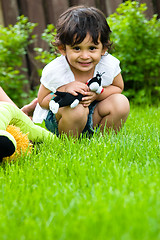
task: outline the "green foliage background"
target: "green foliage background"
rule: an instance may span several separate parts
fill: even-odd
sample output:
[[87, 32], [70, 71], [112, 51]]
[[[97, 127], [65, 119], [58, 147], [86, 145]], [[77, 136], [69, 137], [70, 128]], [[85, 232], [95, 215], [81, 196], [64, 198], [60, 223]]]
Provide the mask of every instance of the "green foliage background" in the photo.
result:
[[118, 58], [121, 62], [122, 73], [125, 83], [125, 93], [129, 98], [133, 98], [137, 103], [150, 102], [155, 102], [160, 96], [160, 20], [157, 20], [157, 16], [155, 15], [149, 20], [145, 17], [145, 12], [147, 9], [146, 4], [140, 4], [135, 1], [127, 1], [124, 3], [119, 5], [115, 13], [111, 15], [108, 19], [109, 24], [112, 30], [112, 34], [111, 37], [114, 44], [114, 48], [111, 53]]
[[17, 22], [14, 26], [10, 25], [8, 27], [4, 27], [0, 25], [0, 84], [6, 92], [18, 106], [22, 105], [23, 101], [27, 97], [27, 93], [24, 91], [24, 87], [28, 82], [28, 78], [27, 80], [24, 73], [28, 70], [22, 67], [23, 62], [23, 58], [27, 52], [27, 46], [34, 40], [35, 36], [31, 34], [34, 28], [37, 24], [29, 22], [27, 17], [21, 16], [17, 18]]
[[[111, 54], [118, 58], [121, 63], [122, 74], [125, 82], [125, 89], [124, 93], [128, 98], [136, 103], [156, 103], [160, 96], [160, 26], [160, 22], [155, 14], [149, 21], [145, 16], [146, 4], [139, 4], [139, 2], [130, 0], [120, 4], [115, 13], [109, 16], [107, 20], [112, 30], [111, 39], [113, 42], [113, 47]], [[26, 17], [21, 16], [15, 25], [5, 28], [0, 25], [0, 52], [1, 50], [0, 59], [0, 84], [17, 105], [23, 105], [27, 97], [29, 98], [35, 93], [32, 91], [24, 92], [24, 87], [28, 82], [28, 81], [22, 71], [27, 71], [27, 69], [22, 69], [23, 58], [27, 53], [27, 47], [34, 39], [33, 30], [36, 25], [35, 23], [30, 23]], [[57, 50], [50, 44], [54, 41], [56, 30], [54, 26], [51, 24], [47, 26], [42, 35], [42, 39], [47, 42], [50, 50], [45, 50], [41, 48], [35, 48], [36, 61], [39, 61], [46, 64], [58, 56]], [[41, 75], [42, 69], [39, 69], [39, 75]]]

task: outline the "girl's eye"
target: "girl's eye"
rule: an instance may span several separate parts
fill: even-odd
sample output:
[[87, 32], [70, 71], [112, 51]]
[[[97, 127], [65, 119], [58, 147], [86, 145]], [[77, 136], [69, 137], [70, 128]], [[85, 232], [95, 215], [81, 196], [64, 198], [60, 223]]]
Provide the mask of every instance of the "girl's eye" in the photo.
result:
[[73, 48], [74, 50], [79, 51], [81, 49], [77, 46]]
[[96, 49], [96, 47], [95, 46], [91, 46], [90, 49], [92, 51]]

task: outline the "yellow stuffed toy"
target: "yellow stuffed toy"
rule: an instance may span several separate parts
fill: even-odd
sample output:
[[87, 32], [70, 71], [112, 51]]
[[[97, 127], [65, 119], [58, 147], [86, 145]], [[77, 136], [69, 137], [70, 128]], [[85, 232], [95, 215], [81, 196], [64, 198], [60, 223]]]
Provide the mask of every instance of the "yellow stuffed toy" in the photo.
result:
[[[22, 154], [28, 152], [26, 153], [30, 153], [33, 145], [29, 140], [28, 138], [28, 134], [25, 134], [20, 131], [20, 128], [13, 125], [8, 125], [6, 129], [7, 132], [13, 136], [16, 142], [16, 148], [14, 152], [11, 156], [7, 157], [5, 157], [4, 156], [3, 161], [7, 161], [9, 162], [13, 160], [16, 160], [17, 156], [21, 155]], [[6, 145], [5, 147], [7, 147]]]
[[49, 138], [53, 140], [56, 136], [54, 135], [50, 132], [41, 127], [34, 124], [27, 115], [24, 114], [20, 109], [13, 105], [9, 103], [5, 102], [0, 102], [0, 161], [9, 160], [9, 161], [16, 158], [16, 157], [22, 153], [29, 152], [31, 149], [32, 145], [29, 141], [36, 142], [41, 142], [45, 141], [45, 139]]

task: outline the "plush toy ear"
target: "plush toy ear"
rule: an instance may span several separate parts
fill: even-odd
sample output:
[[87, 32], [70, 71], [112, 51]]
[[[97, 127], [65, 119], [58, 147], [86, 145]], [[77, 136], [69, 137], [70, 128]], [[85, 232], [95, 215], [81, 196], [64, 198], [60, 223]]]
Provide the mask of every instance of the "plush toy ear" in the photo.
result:
[[15, 151], [17, 146], [16, 141], [12, 135], [6, 131], [2, 130], [0, 130], [0, 162], [2, 162], [2, 159], [5, 157], [11, 156]]
[[52, 114], [56, 114], [57, 113], [59, 108], [59, 104], [57, 103], [53, 100], [52, 99], [49, 103], [49, 106], [50, 110], [54, 113]]

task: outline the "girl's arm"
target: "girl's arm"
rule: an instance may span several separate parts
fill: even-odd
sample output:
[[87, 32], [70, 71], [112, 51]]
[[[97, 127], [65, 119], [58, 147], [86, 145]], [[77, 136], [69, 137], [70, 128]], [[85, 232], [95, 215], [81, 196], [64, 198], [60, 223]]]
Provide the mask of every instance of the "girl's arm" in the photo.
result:
[[106, 87], [104, 87], [104, 91], [100, 94], [99, 95], [94, 92], [91, 92], [91, 91], [87, 93], [85, 97], [82, 98], [82, 104], [86, 107], [90, 105], [94, 100], [101, 101], [113, 94], [120, 93], [123, 91], [124, 85], [123, 81], [122, 76], [121, 74], [118, 74], [114, 79], [112, 84]]
[[[62, 86], [57, 89], [58, 91], [67, 92], [68, 92], [76, 96], [78, 94], [77, 92], [81, 93], [85, 95], [86, 93], [89, 89], [87, 85], [83, 83], [76, 81], [69, 83]], [[49, 94], [52, 92], [50, 90], [44, 87], [45, 86], [41, 84], [39, 89], [38, 96], [38, 102], [42, 108], [49, 109], [49, 103], [51, 100], [53, 96], [53, 95]]]
[[122, 92], [124, 88], [124, 84], [123, 79], [121, 73], [119, 73], [114, 79], [112, 84], [110, 86], [104, 87], [104, 89], [103, 93], [97, 96], [96, 100], [99, 101], [100, 101], [108, 97], [113, 94], [119, 93], [123, 93]]
[[72, 95], [77, 96], [79, 92], [80, 93], [83, 95], [87, 95], [85, 94], [89, 91], [89, 87], [84, 83], [77, 81], [73, 81], [73, 82], [66, 84], [62, 86], [57, 89], [59, 91], [71, 93]]
[[[92, 102], [95, 100], [100, 101], [106, 98], [111, 95], [116, 93], [120, 93], [123, 91], [124, 85], [123, 81], [122, 76], [123, 75], [119, 74], [114, 78], [112, 85], [105, 87], [103, 93], [102, 93], [99, 95], [94, 93], [90, 91], [88, 91], [89, 89], [87, 85], [83, 83], [76, 81], [72, 82], [62, 86], [57, 89], [58, 91], [67, 92], [68, 92], [76, 96], [78, 91], [80, 93], [81, 93], [86, 96], [82, 99], [82, 104], [83, 102], [84, 106], [89, 106], [91, 102]], [[38, 96], [38, 101], [41, 107], [47, 109], [49, 109], [49, 103], [53, 96], [50, 94], [51, 92], [50, 90], [46, 88], [41, 84], [39, 89]]]
[[44, 87], [45, 86], [41, 84], [38, 92], [38, 102], [42, 108], [49, 109], [49, 103], [51, 100], [53, 96], [54, 95], [49, 94], [52, 92], [50, 90]]

